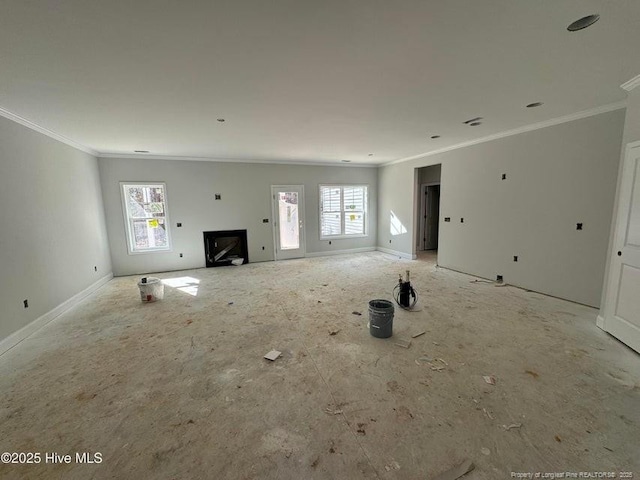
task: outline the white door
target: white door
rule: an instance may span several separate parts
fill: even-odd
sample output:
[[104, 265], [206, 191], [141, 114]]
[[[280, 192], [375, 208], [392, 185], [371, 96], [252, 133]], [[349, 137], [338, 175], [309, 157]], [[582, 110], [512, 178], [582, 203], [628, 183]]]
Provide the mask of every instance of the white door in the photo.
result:
[[618, 212], [616, 222], [608, 288], [605, 303], [603, 329], [611, 334], [635, 350], [640, 352], [640, 142], [635, 142], [627, 146], [624, 161], [619, 195]]
[[288, 186], [272, 186], [273, 217], [274, 221], [275, 256], [276, 260], [305, 257], [304, 224], [304, 191], [302, 185]]

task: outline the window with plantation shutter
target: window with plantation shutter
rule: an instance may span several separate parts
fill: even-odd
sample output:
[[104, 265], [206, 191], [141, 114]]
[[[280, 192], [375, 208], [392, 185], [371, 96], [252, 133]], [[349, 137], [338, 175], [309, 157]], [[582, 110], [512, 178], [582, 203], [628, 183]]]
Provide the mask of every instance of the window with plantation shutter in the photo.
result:
[[320, 185], [320, 239], [328, 238], [358, 236], [367, 236], [367, 185]]

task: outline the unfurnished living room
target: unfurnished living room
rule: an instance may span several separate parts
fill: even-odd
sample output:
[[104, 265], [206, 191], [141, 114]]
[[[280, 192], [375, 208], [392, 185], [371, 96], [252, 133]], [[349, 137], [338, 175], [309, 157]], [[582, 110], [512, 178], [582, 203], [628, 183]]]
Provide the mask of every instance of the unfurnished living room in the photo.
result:
[[398, 0], [394, 1], [224, 0], [174, 2], [70, 0], [2, 0], [0, 28], [0, 479], [380, 479], [472, 480], [640, 477], [640, 27], [639, 0]]

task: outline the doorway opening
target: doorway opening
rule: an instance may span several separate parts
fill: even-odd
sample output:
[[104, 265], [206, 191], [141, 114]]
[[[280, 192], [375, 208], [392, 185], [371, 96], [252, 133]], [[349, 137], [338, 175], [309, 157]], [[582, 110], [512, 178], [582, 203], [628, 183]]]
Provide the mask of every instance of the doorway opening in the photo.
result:
[[417, 212], [416, 233], [416, 251], [419, 258], [434, 260], [437, 264], [437, 254], [439, 242], [440, 191], [441, 187], [440, 181], [441, 177], [441, 164], [429, 166], [416, 169], [416, 177], [417, 185], [416, 192], [417, 196], [416, 207]]

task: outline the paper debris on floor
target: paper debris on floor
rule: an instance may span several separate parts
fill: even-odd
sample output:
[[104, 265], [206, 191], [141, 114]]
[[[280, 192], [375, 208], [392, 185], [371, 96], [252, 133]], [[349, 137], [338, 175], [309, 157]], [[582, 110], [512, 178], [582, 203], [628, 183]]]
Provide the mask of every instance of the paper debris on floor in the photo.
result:
[[475, 467], [471, 460], [465, 460], [464, 462], [457, 466], [440, 474], [431, 480], [456, 480], [474, 469]]
[[390, 465], [385, 465], [385, 470], [388, 471], [394, 470], [398, 470], [401, 468], [398, 462], [394, 461], [389, 464]]
[[413, 335], [412, 334], [412, 338], [416, 338], [426, 333], [426, 331], [422, 331], [422, 332], [417, 333]]
[[276, 350], [273, 350], [264, 355], [264, 358], [269, 360], [271, 361], [275, 361], [281, 354], [281, 352]]
[[405, 348], [409, 348], [411, 344], [411, 342], [410, 340], [398, 339], [394, 341], [394, 345], [396, 345]]
[[483, 378], [486, 383], [491, 385], [495, 385], [496, 384], [496, 380], [494, 376], [492, 375], [488, 375], [490, 376], [483, 376]]
[[339, 409], [335, 409], [328, 407], [327, 406], [324, 410], [325, 413], [332, 415], [338, 415], [343, 413], [343, 410]]
[[436, 358], [436, 360], [442, 363], [447, 366], [449, 365], [444, 359], [440, 358]]
[[482, 409], [485, 414], [486, 414], [489, 419], [493, 420], [495, 418], [485, 409], [487, 408], [484, 408]]

